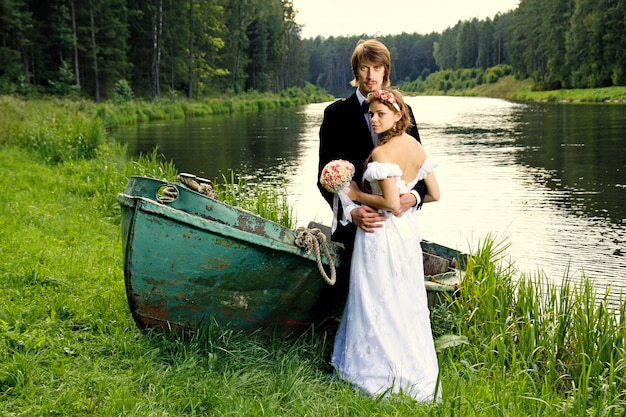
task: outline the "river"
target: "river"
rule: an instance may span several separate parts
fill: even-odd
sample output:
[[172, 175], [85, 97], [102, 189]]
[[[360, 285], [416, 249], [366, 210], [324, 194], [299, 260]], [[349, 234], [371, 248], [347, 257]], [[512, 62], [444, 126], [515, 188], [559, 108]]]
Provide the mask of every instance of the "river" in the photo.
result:
[[[414, 111], [424, 147], [440, 163], [436, 171], [442, 194], [440, 202], [425, 205], [421, 211], [422, 238], [467, 252], [473, 251], [488, 237], [507, 247], [504, 262], [512, 262], [521, 273], [533, 275], [540, 271], [553, 281], [578, 280], [583, 273], [602, 294], [609, 288], [614, 301], [626, 287], [626, 106], [614, 104], [518, 103], [498, 99], [466, 97], [406, 97]], [[117, 141], [127, 143], [130, 155], [148, 152], [155, 147], [182, 172], [189, 172], [212, 179], [230, 175], [231, 170], [251, 181], [278, 181], [285, 184], [299, 224], [304, 225], [313, 220], [330, 225], [331, 212], [315, 187], [317, 171], [318, 132], [326, 103], [263, 112], [151, 123], [119, 129], [111, 133]]]

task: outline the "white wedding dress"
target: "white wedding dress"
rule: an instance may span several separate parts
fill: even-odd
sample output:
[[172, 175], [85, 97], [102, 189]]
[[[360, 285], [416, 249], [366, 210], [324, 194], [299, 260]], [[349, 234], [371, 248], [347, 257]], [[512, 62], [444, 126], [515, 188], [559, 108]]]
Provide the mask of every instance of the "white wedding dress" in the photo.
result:
[[[358, 229], [353, 253], [348, 298], [341, 322], [335, 339], [333, 355], [331, 360], [338, 378], [347, 382], [370, 395], [375, 396], [401, 392], [419, 401], [441, 401], [440, 386], [438, 382], [438, 363], [431, 331], [430, 318], [424, 281], [423, 263], [417, 213], [414, 208], [398, 218], [387, 212], [385, 224], [373, 233], [366, 233]], [[382, 194], [377, 180], [392, 176], [396, 177], [400, 193], [408, 192], [434, 168], [435, 163], [427, 158], [416, 178], [408, 184], [401, 179], [402, 171], [397, 164], [372, 162], [368, 164], [363, 177], [371, 184], [373, 193]]]

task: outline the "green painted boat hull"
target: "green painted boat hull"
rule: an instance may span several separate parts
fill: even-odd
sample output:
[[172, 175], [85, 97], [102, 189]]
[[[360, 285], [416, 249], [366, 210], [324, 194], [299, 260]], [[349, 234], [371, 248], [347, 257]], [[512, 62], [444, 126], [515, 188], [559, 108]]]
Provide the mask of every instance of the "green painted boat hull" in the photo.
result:
[[[315, 256], [307, 253], [294, 244], [295, 232], [258, 216], [199, 194], [178, 183], [173, 184], [145, 177], [132, 177], [123, 192], [117, 196], [122, 209], [122, 231], [126, 290], [131, 311], [138, 326], [142, 328], [159, 328], [177, 330], [191, 330], [208, 325], [212, 322], [247, 332], [254, 332], [281, 337], [300, 332], [312, 324], [328, 318], [337, 307], [323, 298], [327, 284], [318, 269]], [[331, 261], [338, 267], [341, 247], [329, 242], [331, 260], [322, 257], [326, 269]], [[157, 196], [162, 187], [175, 187], [178, 197], [172, 201], [165, 201]]]
[[[321, 324], [340, 315], [345, 298], [337, 295], [318, 270], [316, 256], [295, 246], [296, 232], [243, 210], [204, 196], [179, 183], [172, 183], [145, 177], [131, 177], [124, 191], [117, 198], [122, 210], [122, 234], [125, 282], [128, 301], [135, 322], [141, 329], [162, 329], [175, 332], [198, 329], [213, 324], [263, 336], [284, 337], [300, 333], [314, 324]], [[460, 278], [455, 265], [461, 260], [459, 252], [431, 242], [423, 242], [425, 272], [431, 307], [442, 299], [441, 293], [456, 290]], [[329, 274], [331, 262], [338, 269], [342, 246], [328, 241], [330, 259], [321, 258], [325, 271]], [[175, 191], [175, 198], [164, 198], [162, 190], [166, 188]], [[328, 233], [329, 227], [312, 223], [309, 227], [317, 227]]]

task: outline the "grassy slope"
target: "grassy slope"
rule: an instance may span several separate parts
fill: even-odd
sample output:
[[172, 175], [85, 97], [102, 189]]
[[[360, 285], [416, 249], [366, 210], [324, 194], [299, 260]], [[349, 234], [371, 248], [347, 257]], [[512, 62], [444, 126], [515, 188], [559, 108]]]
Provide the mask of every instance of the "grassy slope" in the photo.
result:
[[533, 85], [531, 80], [518, 81], [513, 76], [508, 76], [500, 79], [495, 84], [484, 84], [462, 93], [464, 95], [468, 95], [492, 97], [504, 98], [523, 101], [590, 102], [612, 102], [623, 103], [626, 99], [626, 87], [591, 88], [589, 89], [564, 89], [549, 91], [532, 91]]
[[115, 199], [132, 170], [121, 149], [103, 146], [97, 158], [73, 160], [55, 165], [43, 163], [39, 155], [11, 145], [0, 145], [0, 184], [5, 194], [0, 206], [0, 416], [119, 416], [215, 415], [328, 416], [505, 415], [509, 416], [590, 415], [623, 415], [626, 360], [626, 327], [594, 302], [595, 296], [587, 290], [576, 293], [548, 291], [546, 297], [536, 297], [546, 289], [541, 283], [523, 286], [515, 291], [508, 271], [500, 269], [489, 253], [477, 257], [456, 306], [436, 312], [436, 333], [457, 332], [468, 336], [471, 344], [446, 350], [439, 356], [445, 398], [441, 405], [427, 406], [405, 401], [380, 401], [362, 396], [329, 379], [325, 370], [333, 336], [324, 332], [292, 341], [262, 342], [215, 328], [186, 340], [141, 333], [132, 322], [124, 291], [118, 209]]
[[116, 216], [106, 217], [94, 203], [96, 193], [88, 177], [101, 174], [112, 161], [92, 160], [49, 166], [37, 162], [31, 153], [12, 147], [1, 147], [0, 152], [0, 183], [6, 193], [0, 210], [1, 242], [0, 280], [3, 289], [0, 296], [0, 416], [21, 415], [28, 416], [209, 415], [366, 415], [413, 414], [411, 404], [378, 403], [360, 396], [347, 388], [340, 389], [331, 383], [326, 373], [326, 359], [331, 341], [322, 336], [292, 341], [261, 342], [248, 337], [215, 330], [188, 340], [169, 339], [159, 335], [142, 334], [134, 325], [127, 304], [124, 289], [119, 224]]

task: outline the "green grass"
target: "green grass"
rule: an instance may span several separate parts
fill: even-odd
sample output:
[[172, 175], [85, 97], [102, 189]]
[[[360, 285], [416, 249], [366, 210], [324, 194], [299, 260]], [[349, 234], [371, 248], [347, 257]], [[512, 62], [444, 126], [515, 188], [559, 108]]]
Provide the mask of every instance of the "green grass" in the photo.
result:
[[[314, 95], [317, 90], [289, 89], [279, 96], [254, 93], [223, 100], [215, 99], [196, 102], [177, 100], [148, 102], [136, 101], [117, 104], [107, 103], [97, 105], [82, 101], [75, 102], [68, 100], [39, 100], [31, 102], [5, 96], [0, 98], [0, 144], [12, 145], [35, 152], [40, 160], [48, 164], [62, 164], [66, 162], [78, 162], [78, 171], [84, 171], [84, 181], [98, 183], [92, 190], [100, 200], [98, 204], [107, 206], [114, 215], [117, 202], [109, 197], [116, 194], [111, 190], [124, 184], [130, 175], [147, 175], [175, 182], [177, 173], [176, 167], [161, 158], [157, 149], [130, 162], [123, 172], [116, 172], [113, 166], [108, 164], [100, 175], [94, 175], [81, 167], [81, 161], [93, 160], [98, 153], [111, 154], [111, 149], [119, 155], [124, 150], [112, 143], [107, 143], [105, 126], [112, 126], [124, 123], [135, 123], [163, 118], [190, 117], [235, 111], [258, 111], [262, 108], [275, 108], [279, 106], [291, 106], [322, 97]], [[214, 181], [219, 199], [229, 204], [238, 206], [260, 216], [290, 228], [295, 224], [293, 209], [289, 206], [284, 191], [284, 185], [270, 182], [252, 186], [232, 173], [230, 180], [224, 177], [222, 182]], [[191, 110], [205, 107], [205, 113]], [[181, 107], [185, 108], [181, 113], [177, 112]]]
[[622, 103], [626, 102], [626, 87], [620, 87], [593, 88], [587, 89], [562, 89], [550, 91], [534, 91], [527, 89], [522, 89], [511, 94], [509, 97], [516, 100], [531, 101], [566, 102], [573, 103], [579, 102], [596, 103], [606, 102], [613, 103]]
[[288, 228], [293, 228], [296, 222], [293, 208], [288, 202], [284, 184], [275, 184], [270, 181], [251, 185], [244, 178], [236, 177], [233, 171], [228, 179], [224, 174], [221, 182], [215, 181], [211, 182], [217, 194], [217, 199], [230, 205], [240, 207], [255, 214], [279, 224]]
[[469, 344], [441, 352], [440, 361], [444, 383], [444, 395], [454, 415], [568, 416], [572, 415], [621, 416], [626, 412], [626, 372], [626, 325], [620, 319], [626, 311], [622, 302], [616, 312], [603, 297], [599, 299], [586, 279], [573, 281], [558, 287], [541, 274], [531, 277], [518, 275], [513, 267], [503, 256], [506, 246], [498, 246], [488, 237], [470, 258], [462, 288], [449, 309], [435, 312], [435, 325], [449, 324], [447, 330], [468, 336]]
[[624, 103], [626, 100], [626, 87], [613, 87], [581, 89], [564, 89], [544, 91], [534, 91], [534, 86], [532, 81], [528, 79], [523, 81], [516, 80], [513, 76], [507, 76], [499, 79], [498, 82], [491, 84], [484, 84], [468, 90], [462, 93], [466, 95], [496, 97], [522, 101], [537, 102], [557, 102], [580, 103]]
[[544, 91], [537, 91], [532, 79], [518, 80], [511, 74], [494, 76], [495, 82], [486, 82], [489, 72], [499, 67], [495, 67], [487, 71], [487, 75], [481, 70], [471, 70], [441, 71], [431, 74], [426, 81], [416, 81], [409, 83], [400, 83], [401, 87], [406, 94], [425, 95], [470, 96], [502, 98], [512, 100], [532, 102], [600, 103], [606, 102], [623, 104], [626, 100], [626, 87], [620, 86], [601, 88], [575, 89], [563, 89]]
[[4, 195], [0, 204], [0, 416], [338, 416], [623, 416], [626, 411], [626, 306], [622, 301], [615, 312], [603, 295], [596, 294], [587, 280], [572, 276], [569, 285], [555, 286], [546, 276], [520, 276], [506, 258], [506, 246], [487, 237], [472, 252], [458, 297], [433, 312], [435, 336], [453, 334], [467, 337], [468, 343], [439, 352], [444, 402], [426, 406], [402, 399], [386, 400], [368, 398], [330, 379], [325, 371], [333, 340], [332, 331], [315, 329], [293, 340], [263, 340], [215, 327], [182, 337], [139, 331], [132, 320], [125, 294], [120, 236], [119, 209], [115, 199], [130, 175], [140, 174], [172, 179], [176, 168], [149, 153], [137, 161], [126, 161], [124, 148], [103, 142], [94, 156], [51, 163], [42, 159], [39, 151], [10, 141], [0, 145], [0, 182]]

